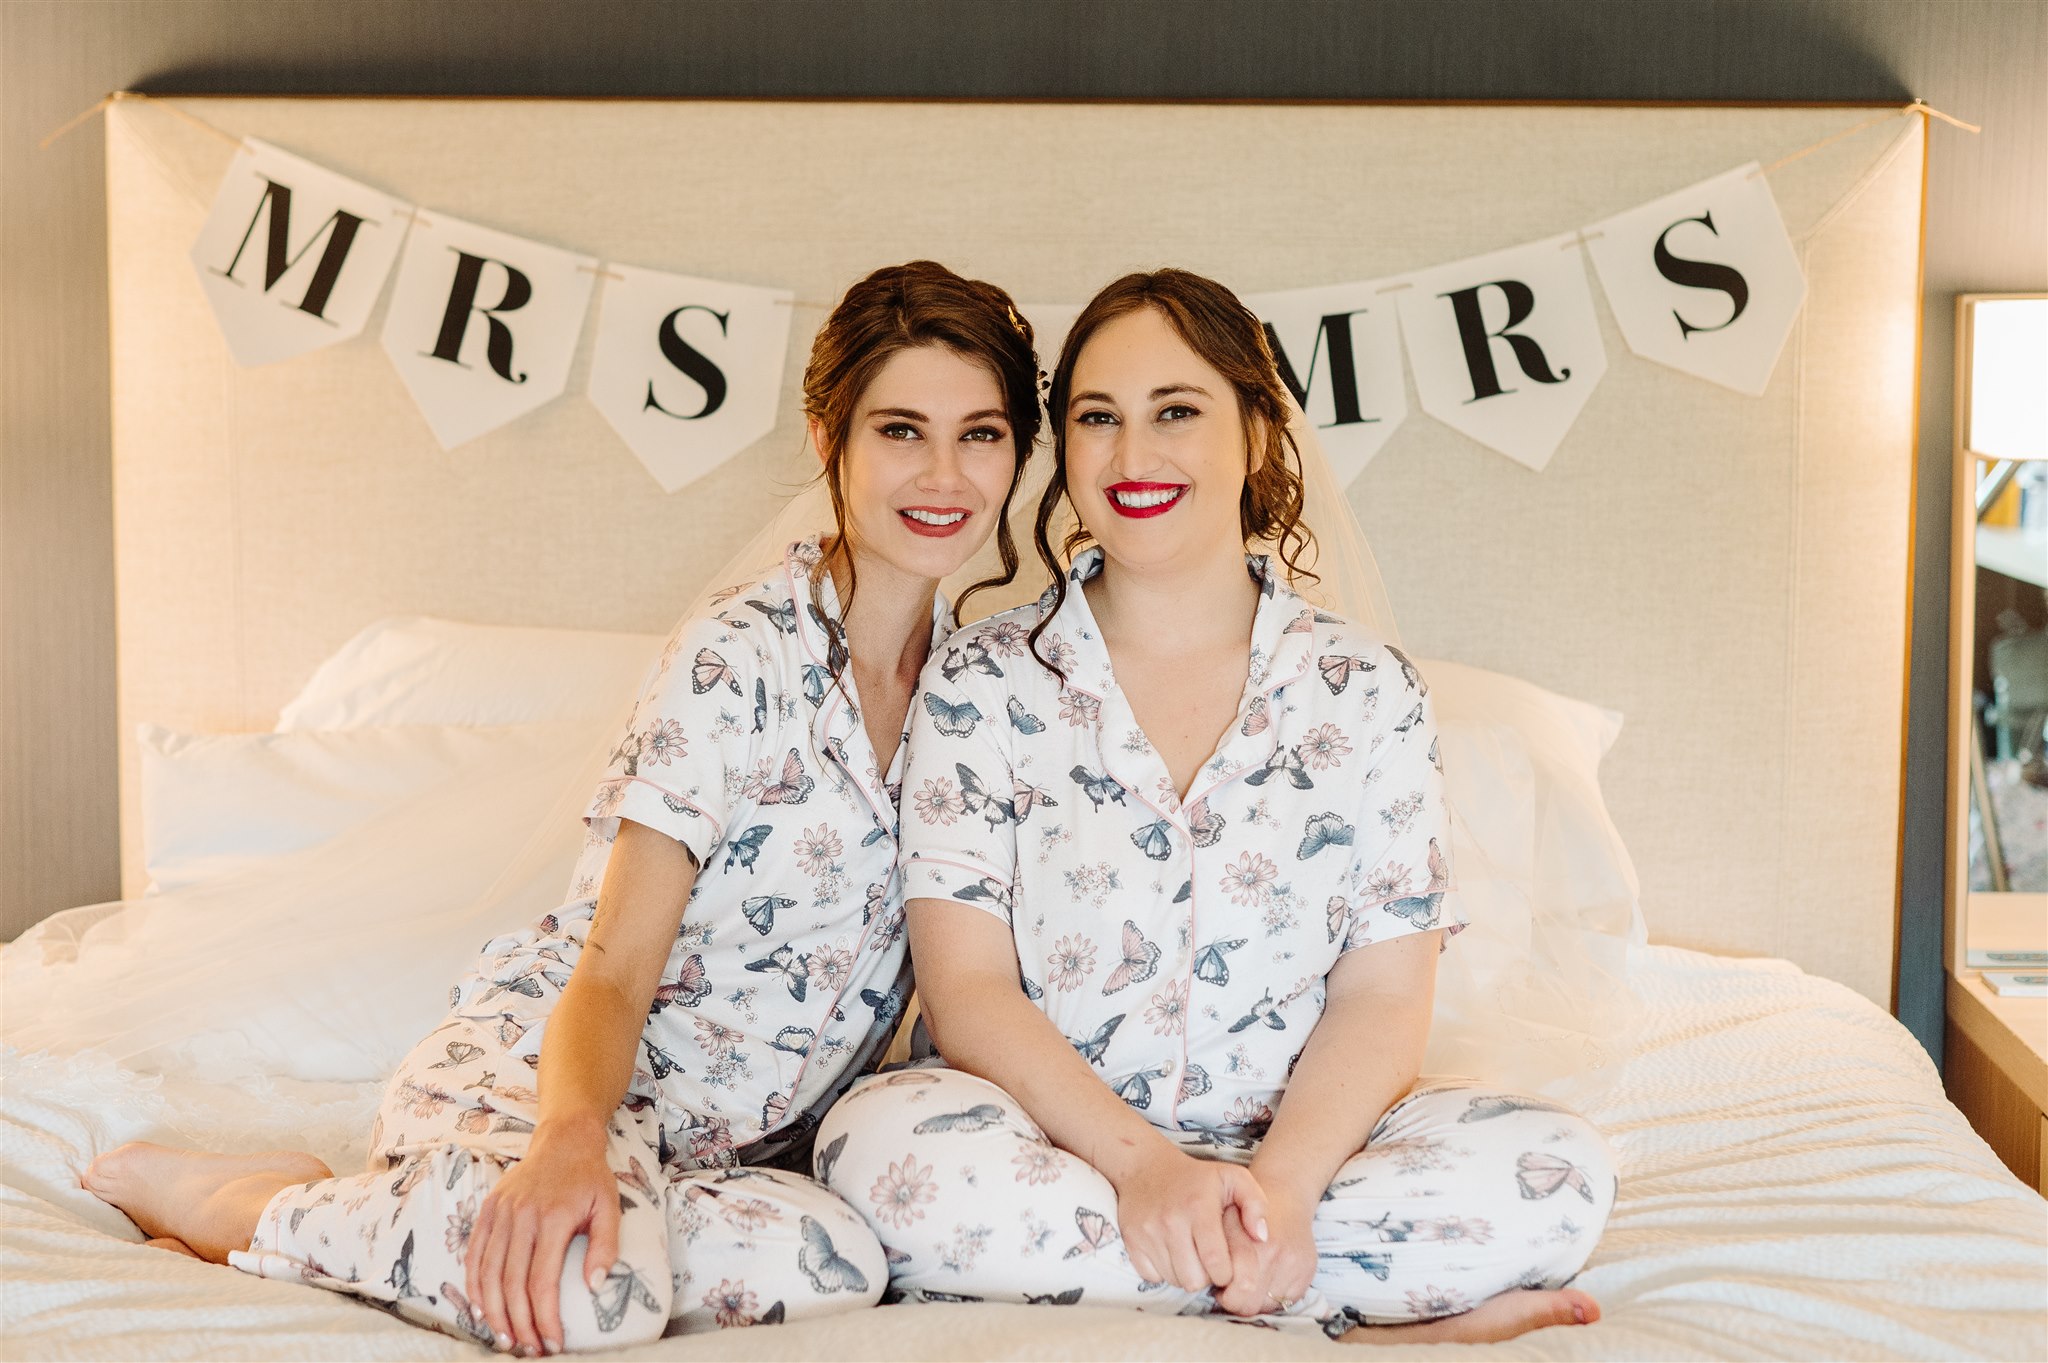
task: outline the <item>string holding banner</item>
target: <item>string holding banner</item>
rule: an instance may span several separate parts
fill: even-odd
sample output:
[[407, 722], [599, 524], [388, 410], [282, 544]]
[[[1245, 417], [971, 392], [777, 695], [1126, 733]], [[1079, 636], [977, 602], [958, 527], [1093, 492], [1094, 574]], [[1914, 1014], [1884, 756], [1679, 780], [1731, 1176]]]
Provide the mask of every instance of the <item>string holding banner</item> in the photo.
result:
[[189, 124], [219, 139], [238, 146], [243, 139], [185, 110], [172, 101], [131, 91], [112, 91], [38, 141], [38, 150], [47, 150], [64, 136], [103, 112], [114, 103], [129, 100], [144, 100], [160, 106]]
[[1907, 105], [1861, 122], [1783, 156], [1768, 165], [1752, 169], [1751, 178], [1766, 176], [1796, 161], [1874, 126], [1916, 113], [1939, 119], [1963, 131], [1973, 134], [1981, 134], [1982, 126], [1969, 123], [1933, 108], [1923, 100], [1917, 98]]

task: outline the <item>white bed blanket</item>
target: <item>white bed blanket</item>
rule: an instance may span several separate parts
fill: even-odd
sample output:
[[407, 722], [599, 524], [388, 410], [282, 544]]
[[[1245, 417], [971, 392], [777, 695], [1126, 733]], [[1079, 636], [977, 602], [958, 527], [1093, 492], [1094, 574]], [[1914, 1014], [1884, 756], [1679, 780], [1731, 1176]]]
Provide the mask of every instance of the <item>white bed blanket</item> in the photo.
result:
[[[1640, 948], [1635, 977], [1649, 1010], [1638, 1051], [1612, 1097], [1593, 1113], [1621, 1153], [1621, 1199], [1602, 1242], [1577, 1284], [1601, 1300], [1606, 1317], [1594, 1327], [1545, 1330], [1501, 1346], [1415, 1348], [1433, 1358], [1572, 1359], [1751, 1358], [2048, 1358], [2048, 1204], [2013, 1178], [1942, 1095], [1934, 1070], [1901, 1027], [1850, 990], [1777, 961], [1733, 961], [1665, 947]], [[432, 1359], [481, 1357], [483, 1352], [320, 1290], [258, 1279], [145, 1248], [131, 1224], [78, 1188], [75, 1174], [94, 1153], [135, 1137], [235, 1150], [308, 1147], [342, 1170], [358, 1167], [378, 1086], [280, 1082], [268, 1091], [226, 1090], [124, 1073], [107, 1063], [7, 1054], [0, 1082], [0, 1353], [11, 1359]], [[1334, 1356], [1339, 1346], [1219, 1323], [1079, 1307], [892, 1306], [850, 1317], [662, 1341], [614, 1358], [1023, 1359], [1285, 1359]]]

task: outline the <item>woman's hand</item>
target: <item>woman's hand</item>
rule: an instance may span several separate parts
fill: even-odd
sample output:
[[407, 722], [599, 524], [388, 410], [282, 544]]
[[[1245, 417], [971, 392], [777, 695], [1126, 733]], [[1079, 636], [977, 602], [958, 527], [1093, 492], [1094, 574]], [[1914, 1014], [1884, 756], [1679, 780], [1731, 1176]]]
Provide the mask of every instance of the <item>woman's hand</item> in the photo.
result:
[[468, 1297], [496, 1337], [499, 1347], [529, 1355], [561, 1352], [560, 1287], [567, 1250], [576, 1234], [589, 1235], [583, 1274], [594, 1290], [617, 1258], [620, 1211], [618, 1183], [607, 1159], [608, 1135], [605, 1124], [543, 1125], [536, 1132], [529, 1153], [507, 1172], [481, 1206], [466, 1250], [465, 1269]]
[[631, 1082], [637, 1046], [694, 881], [696, 861], [688, 846], [658, 831], [622, 818], [582, 953], [549, 1017], [537, 1071], [538, 1124], [526, 1153], [504, 1174], [478, 1212], [464, 1261], [469, 1300], [483, 1315], [500, 1347], [532, 1354], [561, 1351], [560, 1280], [568, 1245], [579, 1232], [590, 1236], [583, 1271], [594, 1288], [616, 1260], [620, 1220], [618, 1184], [609, 1162], [609, 1124]]
[[1192, 1294], [1229, 1285], [1233, 1279], [1232, 1253], [1224, 1229], [1225, 1219], [1240, 1220], [1251, 1236], [1264, 1236], [1267, 1214], [1265, 1194], [1249, 1171], [1234, 1164], [1198, 1159], [1162, 1144], [1121, 1178], [1111, 1176], [1118, 1194], [1120, 1230], [1134, 1269], [1149, 1282], [1172, 1282]]
[[1225, 1216], [1224, 1228], [1232, 1259], [1232, 1277], [1227, 1287], [1216, 1294], [1215, 1302], [1219, 1310], [1242, 1317], [1281, 1312], [1307, 1294], [1319, 1264], [1313, 1236], [1313, 1206], [1303, 1205], [1290, 1197], [1277, 1195], [1268, 1202], [1267, 1237], [1263, 1242], [1253, 1238], [1236, 1216]]

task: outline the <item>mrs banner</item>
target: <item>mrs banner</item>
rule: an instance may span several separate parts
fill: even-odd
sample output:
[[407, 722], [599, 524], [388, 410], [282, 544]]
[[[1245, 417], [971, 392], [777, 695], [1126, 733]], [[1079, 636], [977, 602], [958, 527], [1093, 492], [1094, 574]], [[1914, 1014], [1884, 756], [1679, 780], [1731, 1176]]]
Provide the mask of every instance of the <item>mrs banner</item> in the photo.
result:
[[[774, 430], [797, 301], [785, 290], [611, 263], [407, 203], [252, 138], [236, 154], [190, 257], [235, 362], [247, 366], [282, 362], [359, 335], [397, 265], [381, 343], [443, 449], [454, 449], [545, 405], [566, 391], [598, 277], [604, 277], [586, 395], [665, 491], [677, 492]], [[1752, 163], [1571, 231], [1396, 277], [1334, 282], [1244, 297], [1263, 325], [1280, 377], [1321, 432], [1339, 478], [1349, 483], [1377, 456], [1409, 417], [1408, 379], [1423, 413], [1536, 472], [1548, 466], [1609, 365], [1593, 276], [1631, 353], [1750, 396], [1763, 394], [1805, 297], [1804, 271], [1762, 171]], [[1025, 304], [1047, 370], [1081, 305], [1070, 301]]]

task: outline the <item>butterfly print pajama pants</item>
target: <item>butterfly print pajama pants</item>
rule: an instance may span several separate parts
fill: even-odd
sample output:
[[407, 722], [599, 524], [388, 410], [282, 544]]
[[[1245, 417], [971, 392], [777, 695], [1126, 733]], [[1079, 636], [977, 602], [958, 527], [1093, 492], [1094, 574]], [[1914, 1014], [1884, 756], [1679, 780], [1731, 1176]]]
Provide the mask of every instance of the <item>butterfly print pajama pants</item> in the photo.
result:
[[[1320, 1264], [1309, 1293], [1287, 1314], [1257, 1318], [1266, 1325], [1338, 1335], [1354, 1324], [1408, 1323], [1460, 1313], [1509, 1288], [1561, 1286], [1581, 1269], [1598, 1240], [1617, 1191], [1613, 1158], [1602, 1136], [1583, 1118], [1548, 1101], [1512, 1095], [1463, 1079], [1425, 1079], [1381, 1119], [1363, 1149], [1340, 1167], [1317, 1210], [1313, 1227]], [[866, 1217], [889, 1256], [892, 1297], [928, 1301], [970, 1300], [1115, 1306], [1181, 1314], [1212, 1312], [1210, 1296], [1141, 1281], [1119, 1241], [1116, 1194], [1103, 1174], [1051, 1144], [1018, 1103], [994, 1084], [953, 1069], [905, 1069], [863, 1080], [826, 1115], [813, 1157], [819, 1178]], [[1194, 1156], [1248, 1161], [1252, 1142], [1228, 1133], [1166, 1132]]]
[[[464, 1254], [479, 1207], [500, 1178], [526, 1153], [537, 1115], [532, 1069], [503, 1046], [492, 1022], [451, 1017], [400, 1065], [379, 1108], [367, 1173], [286, 1188], [267, 1205], [249, 1250], [230, 1255], [233, 1266], [271, 1278], [307, 1283], [355, 1295], [411, 1321], [489, 1346], [490, 1332], [465, 1296]], [[674, 1153], [655, 1106], [622, 1107], [611, 1122], [609, 1155], [622, 1206], [618, 1261], [594, 1293], [583, 1279], [584, 1237], [571, 1243], [559, 1297], [564, 1347], [569, 1350], [615, 1347], [682, 1332], [798, 1319], [871, 1306], [887, 1284], [884, 1253], [862, 1219], [833, 1194], [798, 1174], [763, 1168], [692, 1168]]]

